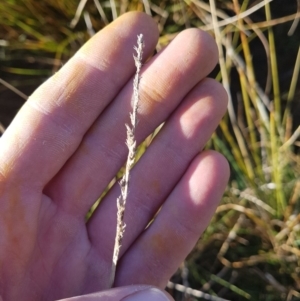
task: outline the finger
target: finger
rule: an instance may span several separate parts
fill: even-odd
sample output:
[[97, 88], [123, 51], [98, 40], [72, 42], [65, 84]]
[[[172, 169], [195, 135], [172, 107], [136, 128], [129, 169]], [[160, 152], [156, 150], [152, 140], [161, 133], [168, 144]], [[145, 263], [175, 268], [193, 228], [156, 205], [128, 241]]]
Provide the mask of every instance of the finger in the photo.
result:
[[80, 49], [76, 55], [56, 74], [35, 91], [22, 108], [17, 116], [0, 140], [0, 172], [5, 177], [27, 186], [42, 186], [54, 176], [78, 147], [85, 133], [97, 117], [117, 94], [134, 72], [134, 64], [132, 64], [132, 48], [136, 41], [136, 35], [142, 32], [147, 40], [147, 44], [144, 50], [146, 58], [150, 55], [156, 45], [158, 34], [157, 27], [152, 19], [145, 14], [139, 13], [127, 13], [105, 28]]
[[[129, 192], [125, 213], [126, 232], [122, 243], [121, 254], [129, 247], [146, 227], [188, 167], [191, 161], [204, 146], [212, 134], [226, 110], [226, 93], [221, 85], [212, 79], [206, 79], [196, 86], [173, 115], [166, 123], [161, 131], [131, 172]], [[117, 184], [103, 200], [88, 225], [89, 236], [91, 241], [101, 254], [104, 259], [110, 260], [115, 236], [116, 210], [116, 198], [120, 194]]]
[[[129, 122], [129, 113], [131, 109], [132, 82], [129, 82], [114, 101], [101, 116], [84, 138], [78, 150], [60, 173], [47, 188], [46, 192], [51, 198], [56, 200], [63, 209], [76, 215], [84, 215], [119, 170], [124, 163], [128, 151], [125, 144], [126, 136], [125, 123]], [[138, 124], [136, 134], [139, 143], [146, 137], [172, 113], [189, 91], [213, 69], [217, 61], [217, 51], [214, 41], [208, 34], [196, 29], [192, 29], [183, 32], [162, 52], [144, 66], [142, 75], [140, 91], [140, 100], [138, 114]]]
[[81, 296], [60, 300], [61, 301], [119, 301], [161, 301], [172, 301], [173, 299], [169, 294], [164, 291], [157, 289], [157, 288], [145, 285], [135, 285], [131, 286], [116, 288], [87, 295]]
[[191, 164], [184, 176], [164, 204], [154, 221], [150, 226], [137, 240], [124, 255], [119, 263], [116, 279], [116, 286], [141, 283], [155, 285], [162, 288], [166, 285], [168, 280], [173, 274], [184, 259], [193, 248], [200, 236], [207, 226], [211, 218], [215, 211], [225, 189], [229, 176], [229, 167], [227, 161], [219, 154], [215, 152], [210, 151], [204, 152], [197, 156]]

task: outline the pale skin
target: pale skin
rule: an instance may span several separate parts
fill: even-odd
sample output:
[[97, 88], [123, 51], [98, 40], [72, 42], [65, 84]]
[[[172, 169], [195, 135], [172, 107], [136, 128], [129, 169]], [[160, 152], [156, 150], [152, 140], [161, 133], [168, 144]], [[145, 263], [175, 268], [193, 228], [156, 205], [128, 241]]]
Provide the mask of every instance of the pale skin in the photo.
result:
[[[120, 300], [134, 290], [125, 286], [134, 284], [135, 291], [144, 289], [146, 284], [163, 289], [170, 277], [192, 249], [209, 222], [223, 194], [229, 175], [228, 164], [221, 154], [211, 151], [199, 152], [205, 145], [225, 113], [227, 105], [226, 93], [220, 84], [213, 80], [205, 78], [218, 62], [217, 46], [209, 35], [197, 29], [185, 30], [176, 37], [167, 48], [146, 62], [142, 68], [141, 97], [138, 114], [137, 140], [140, 142], [165, 120], [165, 125], [142, 158], [132, 171], [130, 191], [125, 216], [126, 229], [117, 270], [115, 284], [118, 290], [109, 290], [108, 286], [115, 232], [116, 214], [116, 199], [120, 192], [118, 184], [107, 194], [91, 219], [85, 223], [86, 213], [124, 163], [127, 155], [125, 122], [128, 122], [131, 108], [132, 80], [135, 70], [132, 54], [137, 35], [143, 33], [145, 42], [144, 57], [150, 58], [158, 39], [157, 27], [151, 18], [141, 13], [130, 13], [122, 16], [95, 36], [57, 73], [34, 92], [0, 140], [0, 295], [4, 301], [55, 300], [77, 296], [74, 300]], [[150, 227], [144, 229], [161, 206], [162, 208]], [[99, 292], [88, 299], [82, 295]]]

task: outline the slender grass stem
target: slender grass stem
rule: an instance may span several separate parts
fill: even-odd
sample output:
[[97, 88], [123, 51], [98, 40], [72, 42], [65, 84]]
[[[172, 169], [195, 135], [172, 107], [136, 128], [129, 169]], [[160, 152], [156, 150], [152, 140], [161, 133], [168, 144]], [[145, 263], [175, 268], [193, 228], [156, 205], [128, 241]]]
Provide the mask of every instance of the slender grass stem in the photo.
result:
[[135, 132], [137, 124], [137, 113], [139, 101], [139, 87], [141, 78], [140, 74], [142, 63], [142, 59], [144, 43], [142, 34], [137, 35], [137, 47], [133, 47], [136, 52], [136, 56], [134, 56], [134, 60], [136, 68], [136, 73], [134, 78], [133, 87], [133, 109], [131, 114], [130, 112], [130, 125], [126, 124], [127, 135], [126, 144], [128, 148], [128, 154], [124, 173], [122, 178], [120, 182], [121, 193], [117, 200], [117, 224], [115, 240], [112, 263], [112, 268], [110, 280], [110, 287], [112, 287], [114, 283], [117, 264], [124, 234], [126, 226], [124, 220], [125, 209], [128, 196], [129, 185], [130, 175], [130, 170], [134, 163], [136, 154], [136, 145]]

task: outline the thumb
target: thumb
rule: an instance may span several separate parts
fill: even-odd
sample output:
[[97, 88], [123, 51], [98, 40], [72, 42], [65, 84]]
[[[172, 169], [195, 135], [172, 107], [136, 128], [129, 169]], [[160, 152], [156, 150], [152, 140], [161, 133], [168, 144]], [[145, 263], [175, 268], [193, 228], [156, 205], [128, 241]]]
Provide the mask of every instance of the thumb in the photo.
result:
[[152, 286], [142, 285], [133, 285], [130, 286], [115, 288], [87, 295], [79, 296], [66, 299], [62, 299], [58, 301], [174, 301], [172, 297], [166, 292], [158, 288]]

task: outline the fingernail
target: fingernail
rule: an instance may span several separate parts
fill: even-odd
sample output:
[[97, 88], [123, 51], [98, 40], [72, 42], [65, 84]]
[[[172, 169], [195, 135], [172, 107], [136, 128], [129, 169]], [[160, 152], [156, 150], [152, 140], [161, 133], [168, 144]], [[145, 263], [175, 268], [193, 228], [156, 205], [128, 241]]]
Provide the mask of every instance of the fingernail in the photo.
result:
[[149, 288], [135, 293], [124, 298], [120, 301], [170, 301], [170, 300], [166, 295], [166, 294], [158, 289], [154, 288]]

